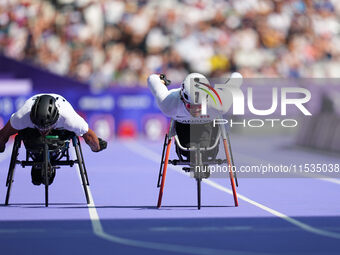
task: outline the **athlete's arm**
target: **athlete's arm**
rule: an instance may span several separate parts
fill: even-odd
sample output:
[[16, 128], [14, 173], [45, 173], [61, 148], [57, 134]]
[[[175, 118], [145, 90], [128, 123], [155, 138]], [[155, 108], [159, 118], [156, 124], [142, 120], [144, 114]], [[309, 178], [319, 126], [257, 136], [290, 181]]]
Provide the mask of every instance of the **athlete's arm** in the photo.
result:
[[0, 152], [4, 152], [6, 143], [9, 139], [9, 137], [17, 133], [18, 131], [17, 129], [13, 128], [9, 120], [4, 127], [0, 131]]
[[73, 132], [78, 136], [82, 136], [89, 131], [89, 127], [86, 121], [77, 113], [69, 102], [64, 99], [60, 102], [59, 112], [60, 116], [59, 118], [59, 122], [57, 128], [62, 128], [69, 131]]
[[25, 102], [18, 110], [18, 111], [12, 114], [10, 119], [10, 123], [13, 128], [17, 130], [21, 130], [27, 128], [34, 128], [34, 126], [30, 118], [30, 115], [31, 109], [35, 101], [36, 97], [40, 95], [40, 94], [33, 96], [27, 100]]
[[12, 114], [10, 119], [6, 124], [0, 131], [0, 152], [2, 152], [5, 150], [5, 146], [7, 142], [9, 139], [9, 137], [15, 134], [20, 130], [29, 127], [33, 127], [33, 125], [31, 121], [30, 120], [30, 112], [32, 105], [33, 105], [35, 96], [32, 96], [32, 97], [25, 101], [25, 102], [18, 111]]
[[165, 85], [165, 84], [164, 80], [161, 80], [159, 75], [157, 74], [153, 74], [148, 77], [148, 86], [156, 100], [157, 104], [162, 112], [166, 115], [170, 117], [174, 117], [176, 114], [177, 108], [180, 106], [178, 105], [179, 99], [178, 101], [179, 95], [179, 91], [174, 89], [169, 91]]
[[87, 130], [89, 131], [82, 136], [93, 152], [97, 152], [100, 151], [100, 147], [99, 140], [97, 136], [93, 130], [89, 129]]
[[94, 131], [90, 129], [86, 121], [75, 111], [70, 103], [65, 99], [61, 98], [59, 113], [60, 113], [60, 128], [70, 131], [74, 132], [78, 136], [82, 136], [93, 152], [98, 152], [106, 148], [107, 142], [97, 137]]
[[148, 86], [151, 91], [151, 92], [159, 102], [161, 102], [169, 95], [169, 91], [165, 85], [165, 81], [161, 80], [159, 75], [157, 74], [153, 74], [148, 77]]

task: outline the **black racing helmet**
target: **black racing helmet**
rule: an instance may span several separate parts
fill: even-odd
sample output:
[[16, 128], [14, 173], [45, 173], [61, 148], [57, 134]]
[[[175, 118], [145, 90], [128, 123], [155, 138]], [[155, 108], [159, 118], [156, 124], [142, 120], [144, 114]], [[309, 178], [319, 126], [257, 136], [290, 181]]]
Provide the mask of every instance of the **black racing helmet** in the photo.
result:
[[36, 127], [40, 129], [47, 129], [49, 128], [56, 123], [59, 117], [59, 114], [58, 109], [55, 104], [56, 100], [55, 98], [49, 95], [42, 95], [37, 98], [32, 107], [30, 115], [31, 120]]

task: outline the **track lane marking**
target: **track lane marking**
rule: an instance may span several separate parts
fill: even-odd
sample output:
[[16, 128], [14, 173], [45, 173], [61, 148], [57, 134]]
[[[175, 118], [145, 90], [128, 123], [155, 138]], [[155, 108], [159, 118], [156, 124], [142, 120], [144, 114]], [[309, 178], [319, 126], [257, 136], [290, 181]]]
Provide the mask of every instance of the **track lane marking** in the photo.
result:
[[[156, 242], [143, 241], [124, 238], [111, 234], [106, 233], [104, 230], [98, 214], [91, 190], [89, 186], [87, 186], [90, 202], [91, 203], [87, 205], [92, 226], [92, 229], [95, 235], [101, 238], [116, 244], [124, 245], [133, 247], [144, 248], [163, 251], [199, 255], [223, 255], [227, 254], [234, 255], [269, 255], [269, 253], [245, 252], [241, 251], [227, 250], [214, 249], [201, 247], [188, 246]], [[80, 176], [78, 163], [76, 167], [78, 170], [78, 178], [82, 186], [82, 181]], [[76, 155], [74, 151], [70, 152], [76, 159]]]

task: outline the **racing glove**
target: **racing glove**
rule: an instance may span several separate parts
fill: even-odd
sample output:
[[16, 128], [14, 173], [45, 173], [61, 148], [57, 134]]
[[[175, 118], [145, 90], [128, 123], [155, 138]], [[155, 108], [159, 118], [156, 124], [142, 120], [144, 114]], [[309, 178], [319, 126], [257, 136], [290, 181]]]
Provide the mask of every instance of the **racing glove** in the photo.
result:
[[98, 152], [101, 151], [107, 148], [107, 142], [104, 140], [100, 138], [98, 138], [100, 147], [100, 150], [96, 152]]

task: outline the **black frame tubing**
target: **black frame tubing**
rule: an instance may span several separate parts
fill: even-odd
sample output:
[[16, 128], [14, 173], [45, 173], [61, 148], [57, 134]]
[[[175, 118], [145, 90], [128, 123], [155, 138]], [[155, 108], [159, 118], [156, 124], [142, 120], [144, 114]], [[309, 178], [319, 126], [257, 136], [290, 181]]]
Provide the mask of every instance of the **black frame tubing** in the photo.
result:
[[76, 137], [79, 148], [82, 161], [83, 168], [86, 180], [86, 184], [89, 186], [90, 184], [89, 183], [87, 171], [84, 160], [82, 149], [79, 137], [77, 135]]
[[42, 174], [44, 171], [45, 177], [45, 182], [44, 180], [45, 186], [45, 207], [48, 207], [49, 197], [49, 179], [48, 175], [49, 159], [49, 150], [47, 142], [45, 140], [44, 144], [43, 153], [43, 159], [42, 170]]
[[165, 150], [168, 144], [167, 142], [168, 134], [166, 134], [165, 137], [163, 147], [162, 153], [160, 166], [158, 178], [157, 184], [157, 188], [161, 187], [160, 186], [160, 183], [162, 175], [163, 175], [163, 171], [161, 170], [163, 170], [164, 160], [164, 156]]
[[79, 167], [79, 170], [85, 195], [87, 203], [88, 204], [90, 204], [89, 194], [88, 193], [86, 180], [83, 167], [83, 164], [80, 152], [78, 142], [77, 144], [78, 138], [77, 136], [74, 136], [72, 139], [76, 154], [77, 158], [77, 162]]
[[201, 208], [201, 183], [202, 179], [200, 178], [196, 178], [197, 182], [197, 193], [198, 209], [199, 211]]
[[198, 144], [196, 152], [195, 162], [194, 167], [194, 171], [196, 171], [196, 166], [199, 166], [199, 174], [197, 179], [196, 177], [197, 183], [197, 205], [199, 211], [201, 208], [201, 182], [202, 178], [201, 176], [202, 172], [201, 171], [203, 167], [202, 158], [202, 154], [200, 149], [200, 145]]
[[15, 138], [15, 140], [13, 146], [11, 158], [9, 169], [6, 182], [7, 192], [6, 191], [5, 205], [8, 205], [9, 203], [10, 194], [11, 190], [12, 184], [14, 181], [14, 172], [19, 149], [21, 144], [21, 138], [18, 134]]

